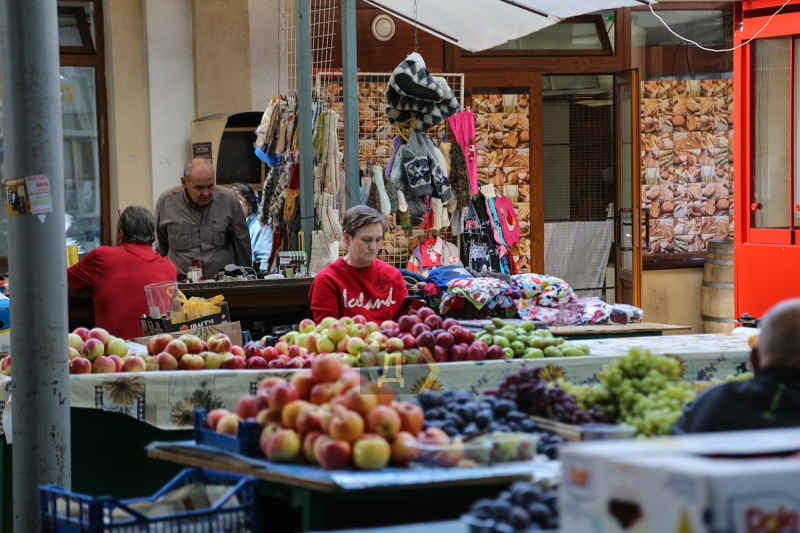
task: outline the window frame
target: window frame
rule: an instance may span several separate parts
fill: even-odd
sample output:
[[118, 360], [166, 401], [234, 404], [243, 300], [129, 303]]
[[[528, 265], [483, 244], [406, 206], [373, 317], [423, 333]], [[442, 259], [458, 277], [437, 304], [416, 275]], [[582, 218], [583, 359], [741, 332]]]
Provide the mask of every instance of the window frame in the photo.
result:
[[[734, 165], [735, 173], [734, 200], [740, 207], [735, 218], [734, 242], [738, 245], [746, 243], [782, 245], [794, 245], [800, 243], [795, 221], [794, 194], [795, 190], [794, 162], [796, 138], [794, 127], [796, 108], [794, 100], [794, 79], [795, 73], [794, 54], [800, 52], [795, 41], [800, 38], [800, 13], [794, 12], [776, 15], [770, 24], [764, 27], [770, 16], [748, 16], [748, 11], [760, 12], [779, 8], [783, 2], [768, 0], [759, 2], [746, 2], [736, 7], [734, 23], [735, 27], [734, 46], [741, 46], [734, 54], [734, 70], [742, 74], [738, 79], [734, 78], [734, 91], [741, 95], [741, 101], [735, 106], [734, 123], [741, 124], [734, 138]], [[754, 169], [756, 165], [755, 156], [755, 137], [753, 130], [755, 123], [755, 77], [753, 73], [755, 48], [754, 43], [760, 39], [787, 37], [791, 38], [789, 106], [790, 111], [789, 190], [789, 198], [786, 207], [790, 212], [789, 228], [755, 228], [755, 212], [758, 205], [755, 201]], [[747, 153], [741, 152], [747, 146]], [[753, 11], [747, 8], [754, 5]]]
[[[103, 0], [83, 0], [93, 5], [95, 21], [95, 37], [92, 41], [89, 25], [82, 7], [71, 5], [59, 5], [58, 10], [61, 14], [67, 10], [79, 10], [85, 27], [78, 17], [81, 36], [84, 43], [89, 42], [89, 47], [59, 47], [59, 67], [82, 66], [95, 68], [99, 162], [101, 217], [100, 215], [101, 244], [106, 245], [112, 244], [110, 217], [110, 158], [107, 125], [108, 121], [108, 105], [106, 80]], [[0, 275], [8, 275], [8, 256], [0, 256]], [[85, 36], [84, 31], [89, 32]]]

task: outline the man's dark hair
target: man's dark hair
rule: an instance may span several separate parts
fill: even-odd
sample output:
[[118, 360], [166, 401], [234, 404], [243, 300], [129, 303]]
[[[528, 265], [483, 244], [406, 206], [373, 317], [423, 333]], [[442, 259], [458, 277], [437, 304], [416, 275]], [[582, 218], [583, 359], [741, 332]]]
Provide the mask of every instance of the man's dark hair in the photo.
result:
[[249, 207], [249, 214], [258, 214], [259, 209], [256, 195], [252, 188], [245, 184], [238, 182], [231, 185], [232, 190], [243, 198]]
[[123, 210], [120, 215], [118, 228], [122, 230], [123, 234], [123, 242], [130, 243], [137, 243], [152, 244], [155, 240], [155, 219], [147, 208], [139, 206], [129, 206]]

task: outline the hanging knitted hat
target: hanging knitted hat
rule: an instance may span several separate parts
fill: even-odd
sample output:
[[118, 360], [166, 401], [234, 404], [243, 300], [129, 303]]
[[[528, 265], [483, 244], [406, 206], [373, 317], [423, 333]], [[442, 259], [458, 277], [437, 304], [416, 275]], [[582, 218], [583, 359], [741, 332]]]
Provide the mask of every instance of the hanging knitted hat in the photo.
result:
[[[429, 141], [426, 135], [417, 130], [411, 131], [403, 156], [403, 162], [404, 172], [413, 193], [417, 197], [422, 197], [430, 195], [433, 190], [431, 183], [432, 178], [431, 173], [431, 163], [427, 147], [426, 141]], [[407, 195], [407, 200], [410, 200]]]
[[[440, 77], [435, 77], [445, 96], [441, 101], [431, 106], [425, 103], [419, 103], [415, 109], [411, 109], [408, 104], [398, 104], [390, 88], [387, 88], [387, 103], [386, 112], [389, 122], [394, 126], [410, 122], [414, 128], [423, 132], [428, 130], [456, 113], [460, 110], [460, 103], [454, 96], [445, 79]], [[405, 109], [396, 106], [409, 108]]]
[[294, 216], [298, 206], [297, 200], [298, 196], [300, 183], [299, 170], [299, 163], [297, 163], [297, 171], [293, 171], [289, 180], [284, 207], [284, 215], [287, 220], [291, 220]]
[[384, 185], [385, 191], [390, 203], [390, 214], [396, 214], [399, 208], [398, 199], [398, 191], [396, 183], [390, 179], [384, 179]]
[[392, 143], [393, 151], [391, 156], [386, 164], [385, 170], [385, 174], [386, 178], [391, 177], [395, 161], [402, 161], [402, 157], [397, 159], [399, 153], [403, 147], [404, 143], [403, 139], [400, 135], [396, 135], [393, 139]]
[[441, 200], [444, 203], [448, 202], [453, 196], [450, 183], [445, 172], [446, 167], [444, 157], [441, 153], [435, 146], [430, 138], [426, 136], [427, 140], [426, 146], [429, 156], [433, 186], [436, 194]]
[[403, 208], [403, 203], [407, 204], [407, 208], [410, 225], [415, 226], [422, 222], [427, 213], [428, 209], [424, 201], [425, 197], [418, 197], [413, 193], [405, 175], [403, 173], [400, 180], [396, 182], [398, 189], [398, 200], [400, 212], [406, 212]]
[[379, 200], [379, 211], [387, 218], [391, 215], [391, 203], [385, 187], [383, 172], [383, 168], [376, 164], [372, 166], [373, 181], [376, 187]]
[[444, 94], [434, 78], [429, 74], [424, 61], [420, 54], [413, 52], [393, 70], [386, 88], [391, 88], [403, 97], [425, 100], [433, 102], [439, 102], [444, 98]]
[[459, 143], [452, 143], [450, 154], [450, 169], [449, 180], [457, 201], [458, 209], [470, 206], [471, 194], [469, 180], [464, 152]]

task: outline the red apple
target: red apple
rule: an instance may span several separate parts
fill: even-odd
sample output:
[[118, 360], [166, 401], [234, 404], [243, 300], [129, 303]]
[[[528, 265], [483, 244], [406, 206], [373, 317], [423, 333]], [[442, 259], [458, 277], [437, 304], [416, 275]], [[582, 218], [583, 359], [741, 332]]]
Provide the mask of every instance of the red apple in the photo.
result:
[[238, 432], [238, 428], [239, 424], [242, 420], [239, 416], [233, 413], [229, 413], [221, 417], [218, 421], [215, 428], [217, 433], [236, 436]]
[[316, 383], [311, 389], [309, 397], [312, 404], [320, 405], [327, 403], [336, 395], [336, 387], [334, 383]]
[[246, 360], [246, 369], [268, 369], [268, 363], [263, 357], [259, 356], [254, 356]]
[[433, 334], [429, 331], [423, 331], [421, 334], [417, 335], [416, 340], [418, 347], [426, 347], [432, 350], [436, 343], [436, 340]]
[[329, 382], [335, 382], [341, 375], [344, 369], [344, 368], [337, 356], [323, 356], [321, 357], [317, 357], [312, 364], [312, 377], [316, 383]]
[[420, 323], [413, 326], [411, 330], [411, 334], [416, 337], [418, 338], [423, 332], [429, 332], [431, 331], [430, 327], [425, 324]]
[[218, 354], [213, 352], [207, 351], [202, 351], [199, 355], [203, 360], [205, 365], [205, 369], [212, 370], [220, 368], [224, 356], [233, 355], [231, 354]]
[[218, 333], [213, 335], [207, 340], [208, 350], [217, 353], [224, 353], [231, 352], [231, 347], [232, 349], [230, 338], [226, 335], [222, 333]]
[[264, 348], [262, 353], [262, 357], [268, 362], [278, 358], [279, 353], [275, 347], [270, 346]]
[[442, 346], [434, 345], [432, 352], [433, 358], [436, 363], [440, 363], [447, 362], [448, 358], [448, 350]]
[[277, 350], [278, 354], [288, 354], [289, 344], [284, 341], [280, 341], [275, 344], [274, 348]]
[[205, 370], [205, 362], [201, 356], [193, 354], [187, 354], [182, 357], [178, 363], [178, 368], [184, 370], [192, 371], [197, 370]]
[[400, 332], [410, 332], [413, 326], [421, 322], [420, 318], [414, 315], [406, 315], [399, 318], [398, 324], [398, 328]]
[[299, 357], [301, 355], [300, 348], [299, 346], [294, 345], [290, 345], [288, 349], [288, 351], [286, 355], [291, 358]]
[[244, 357], [236, 356], [232, 354], [227, 354], [222, 360], [222, 361], [219, 367], [223, 369], [238, 370], [244, 369], [246, 365], [246, 361]]
[[136, 355], [131, 355], [125, 358], [123, 365], [123, 372], [144, 372], [147, 370], [146, 365], [144, 359]]
[[256, 393], [255, 398], [255, 408], [257, 413], [269, 408], [269, 398], [268, 394], [266, 390], [259, 389]]
[[101, 340], [94, 338], [88, 338], [84, 343], [81, 352], [81, 356], [92, 362], [98, 357], [104, 354], [104, 346]]
[[316, 325], [311, 319], [306, 318], [306, 319], [301, 320], [298, 326], [298, 330], [302, 333], [309, 333], [315, 329]]
[[270, 361], [269, 361], [268, 365], [269, 369], [282, 369], [286, 367], [286, 362], [282, 359], [274, 359]]
[[317, 454], [317, 458], [323, 469], [330, 470], [338, 470], [346, 468], [350, 460], [352, 449], [348, 442], [328, 439], [320, 445]]
[[298, 412], [295, 422], [295, 427], [300, 434], [306, 434], [315, 431], [321, 431], [321, 421], [325, 412], [323, 408], [317, 405], [306, 405]]
[[269, 400], [269, 404], [272, 409], [283, 409], [284, 406], [290, 402], [299, 399], [299, 394], [295, 386], [287, 381], [283, 383], [280, 383], [268, 389]]
[[401, 334], [400, 333], [399, 329], [395, 328], [391, 329], [385, 330], [382, 330], [382, 334], [389, 338], [399, 338]]
[[403, 341], [404, 349], [408, 350], [414, 348], [416, 348], [417, 344], [416, 339], [412, 334], [402, 334], [401, 338]]
[[207, 415], [206, 420], [206, 424], [208, 428], [212, 430], [216, 430], [218, 424], [221, 418], [231, 413], [226, 409], [222, 408], [218, 408], [210, 411]]
[[295, 357], [297, 358], [292, 358], [289, 362], [285, 363], [285, 368], [290, 369], [300, 369], [304, 368], [304, 364], [302, 359], [300, 358], [302, 357]]
[[495, 360], [505, 359], [505, 353], [502, 348], [498, 345], [491, 345], [486, 352], [486, 359], [490, 359]]
[[89, 332], [86, 339], [92, 339], [92, 338], [100, 340], [104, 346], [110, 342], [112, 338], [108, 331], [102, 328], [92, 328]]
[[356, 315], [352, 317], [352, 319], [355, 324], [359, 324], [364, 325], [366, 326], [367, 322], [366, 318], [362, 315]]
[[401, 431], [405, 431], [413, 435], [417, 435], [421, 431], [424, 424], [424, 411], [417, 405], [413, 403], [403, 401], [405, 402], [398, 402], [394, 407], [398, 414], [401, 422]]
[[468, 345], [471, 345], [475, 340], [475, 333], [469, 329], [463, 328], [463, 342]]
[[434, 331], [442, 328], [442, 319], [438, 315], [432, 314], [424, 319], [424, 323]]
[[461, 345], [454, 345], [448, 349], [448, 360], [453, 362], [466, 360], [467, 350]]
[[108, 358], [114, 361], [116, 367], [115, 372], [121, 372], [122, 370], [123, 365], [123, 361], [120, 357], [115, 355], [108, 356], [110, 357]]
[[394, 438], [401, 428], [401, 420], [397, 411], [387, 405], [378, 405], [367, 414], [366, 421], [366, 431], [370, 433], [374, 433], [379, 435], [390, 441]]
[[245, 357], [245, 353], [243, 348], [239, 346], [233, 345], [232, 344], [230, 351], [231, 354], [241, 357]]
[[442, 324], [441, 329], [448, 330], [452, 327], [457, 326], [459, 326], [459, 322], [456, 319], [452, 318], [447, 318], [443, 320]]
[[251, 418], [255, 418], [258, 412], [256, 408], [256, 397], [253, 395], [246, 395], [241, 397], [237, 403], [234, 412], [243, 419]]
[[380, 329], [382, 330], [389, 329], [393, 329], [397, 328], [397, 324], [395, 321], [391, 320], [384, 320], [380, 325]]
[[169, 343], [163, 351], [173, 356], [176, 360], [180, 361], [188, 352], [187, 346], [179, 339], [175, 339]]
[[[92, 363], [88, 359], [81, 357], [73, 359], [69, 362], [69, 374], [87, 374], [91, 373], [92, 369]], [[5, 357], [3, 361], [9, 359], [9, 357]]]
[[166, 352], [162, 352], [155, 357], [154, 363], [158, 365], [161, 371], [168, 371], [177, 370], [178, 366], [178, 362], [173, 356]]
[[480, 344], [474, 342], [467, 350], [466, 361], [483, 361], [486, 357], [486, 352]]
[[198, 354], [202, 353], [203, 349], [203, 341], [199, 338], [193, 335], [182, 335], [177, 339], [183, 342], [186, 346], [188, 353], [193, 354]]
[[255, 356], [262, 357], [263, 348], [256, 344], [257, 343], [249, 342], [243, 347], [244, 353], [245, 358], [249, 360], [250, 358]]
[[418, 310], [416, 314], [419, 318], [423, 321], [429, 316], [435, 315], [435, 311], [429, 307], [423, 307]]
[[354, 324], [350, 329], [350, 337], [358, 337], [364, 340], [366, 340], [369, 334], [369, 331], [365, 325], [361, 324]]
[[72, 332], [75, 334], [81, 337], [82, 341], [84, 341], [84, 342], [88, 339], [89, 329], [84, 327], [78, 327]]
[[445, 331], [438, 331], [436, 334], [436, 344], [445, 348], [448, 349], [454, 345], [455, 341], [453, 337], [449, 332]]

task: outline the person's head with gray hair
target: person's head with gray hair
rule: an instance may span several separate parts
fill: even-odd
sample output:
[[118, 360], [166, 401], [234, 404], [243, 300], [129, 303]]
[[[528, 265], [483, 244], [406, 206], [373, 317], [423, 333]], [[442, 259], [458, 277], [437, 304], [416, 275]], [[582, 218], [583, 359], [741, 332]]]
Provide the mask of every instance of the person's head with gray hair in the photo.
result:
[[155, 219], [147, 208], [139, 206], [129, 206], [120, 212], [117, 227], [117, 245], [124, 243], [131, 243], [152, 244], [155, 240]]
[[191, 202], [201, 210], [208, 206], [213, 201], [215, 182], [215, 171], [213, 166], [209, 160], [202, 158], [196, 158], [189, 161], [184, 167], [184, 172], [181, 178], [181, 183], [185, 190]]
[[759, 338], [751, 353], [750, 358], [754, 371], [770, 366], [788, 366], [800, 368], [800, 298], [794, 298], [782, 302], [769, 309], [761, 321]]

